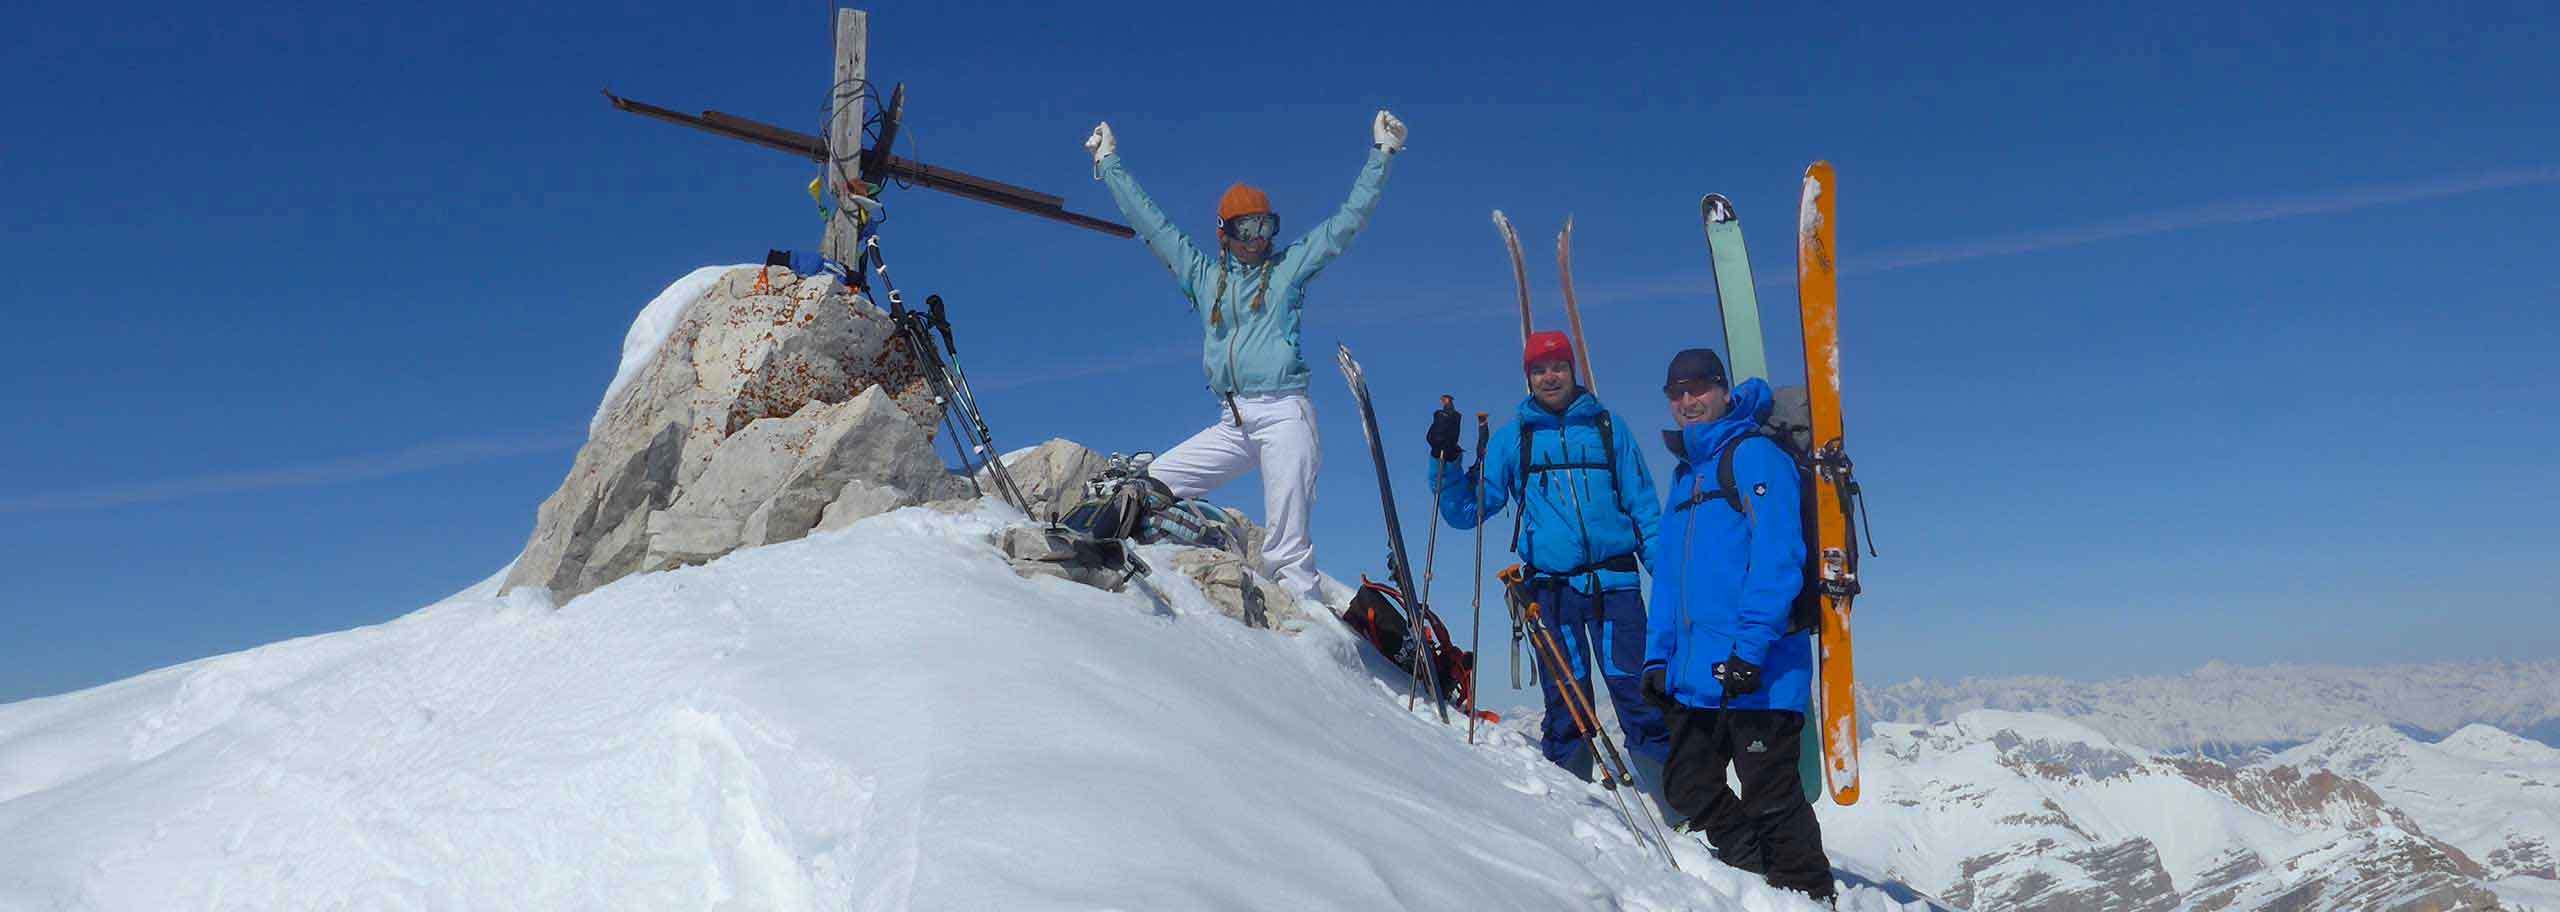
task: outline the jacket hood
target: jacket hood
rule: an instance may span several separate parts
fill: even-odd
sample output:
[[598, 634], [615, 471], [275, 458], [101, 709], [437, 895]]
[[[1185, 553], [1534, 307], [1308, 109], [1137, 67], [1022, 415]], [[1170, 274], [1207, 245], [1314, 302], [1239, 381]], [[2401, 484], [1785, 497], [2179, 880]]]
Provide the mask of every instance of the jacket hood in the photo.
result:
[[1764, 380], [1752, 377], [1731, 390], [1727, 412], [1718, 420], [1701, 425], [1665, 430], [1663, 434], [1666, 446], [1674, 456], [1687, 463], [1711, 456], [1741, 437], [1758, 429], [1770, 417], [1774, 402], [1773, 393]]

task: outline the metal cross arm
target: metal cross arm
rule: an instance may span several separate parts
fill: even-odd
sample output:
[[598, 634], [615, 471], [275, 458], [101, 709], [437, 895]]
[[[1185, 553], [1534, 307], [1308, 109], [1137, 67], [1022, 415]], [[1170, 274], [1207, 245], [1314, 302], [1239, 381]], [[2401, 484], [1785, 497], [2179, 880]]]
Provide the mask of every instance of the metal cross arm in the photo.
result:
[[[874, 161], [878, 172], [860, 175], [867, 182], [892, 176], [924, 187], [1125, 238], [1135, 238], [1134, 229], [1122, 224], [1065, 209], [1063, 198], [947, 168], [911, 161], [875, 148], [862, 155], [868, 171]], [[605, 90], [604, 94], [616, 109], [709, 132], [824, 163], [830, 159], [826, 138], [716, 111], [705, 111], [696, 116], [624, 97]]]

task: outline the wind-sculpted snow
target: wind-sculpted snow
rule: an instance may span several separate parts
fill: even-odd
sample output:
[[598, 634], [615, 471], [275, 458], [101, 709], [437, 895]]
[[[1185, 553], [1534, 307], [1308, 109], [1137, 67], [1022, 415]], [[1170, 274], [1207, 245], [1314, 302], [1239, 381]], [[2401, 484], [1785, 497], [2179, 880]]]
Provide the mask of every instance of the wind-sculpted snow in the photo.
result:
[[[1220, 618], [1180, 574], [1158, 574], [1166, 601], [1014, 575], [988, 543], [1002, 509], [957, 516], [913, 507], [695, 567], [625, 577], [556, 610], [527, 589], [500, 598], [496, 579], [390, 623], [193, 662], [84, 692], [0, 706], [0, 909], [1446, 909], [1811, 910], [1809, 902], [1714, 863], [1693, 838], [1674, 837], [1683, 875], [1648, 855], [1602, 793], [1545, 763], [1516, 724], [1489, 728], [1481, 745], [1404, 707], [1356, 642], [1325, 623], [1292, 638]], [[1900, 909], [1890, 885], [1852, 889], [1843, 909]]]
[[2372, 667], [2308, 666], [2233, 667], [2214, 662], [2188, 675], [2087, 682], [2050, 678], [1968, 679], [1956, 682], [1914, 681], [1861, 691], [1860, 709], [1870, 720], [1925, 724], [1950, 720], [1972, 709], [1996, 709], [2047, 714], [2072, 719], [2120, 742], [2154, 750], [2192, 752], [2225, 759], [2244, 758], [2260, 748], [2287, 748], [2345, 726], [2380, 725], [2436, 734], [2450, 733], [2476, 722], [2531, 736], [2560, 737], [2560, 661], [2525, 663], [2496, 662]]

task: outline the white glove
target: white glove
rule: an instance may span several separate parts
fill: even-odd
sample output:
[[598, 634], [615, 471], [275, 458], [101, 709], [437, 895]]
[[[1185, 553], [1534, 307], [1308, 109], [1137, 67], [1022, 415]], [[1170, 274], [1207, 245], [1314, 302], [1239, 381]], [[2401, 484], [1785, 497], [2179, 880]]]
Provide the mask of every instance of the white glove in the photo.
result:
[[1404, 123], [1386, 110], [1377, 111], [1373, 124], [1373, 135], [1375, 146], [1392, 154], [1398, 152], [1403, 148], [1407, 134], [1407, 129]]
[[1098, 122], [1084, 142], [1084, 147], [1090, 154], [1094, 162], [1098, 165], [1102, 159], [1116, 153], [1116, 140], [1111, 128], [1107, 122]]

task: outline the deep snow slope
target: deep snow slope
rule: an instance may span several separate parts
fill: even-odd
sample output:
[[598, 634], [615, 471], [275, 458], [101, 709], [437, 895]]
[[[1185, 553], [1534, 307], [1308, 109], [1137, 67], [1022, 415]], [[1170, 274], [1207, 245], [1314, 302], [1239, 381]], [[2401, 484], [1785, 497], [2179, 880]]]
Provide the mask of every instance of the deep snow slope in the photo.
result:
[[[1185, 581], [1160, 575], [1167, 601], [1014, 576], [985, 541], [1003, 515], [991, 508], [961, 517], [912, 508], [791, 543], [740, 552], [705, 566], [629, 577], [562, 606], [493, 596], [494, 580], [390, 623], [200, 660], [87, 691], [0, 706], [0, 909], [1603, 909], [1808, 909], [1810, 904], [1710, 862], [1696, 842], [1680, 842], [1683, 876], [1649, 858], [1599, 792], [1545, 765], [1514, 728], [1494, 729], [1482, 746], [1413, 713], [1367, 669], [1354, 642], [1328, 626], [1287, 638], [1220, 618]], [[1859, 888], [1844, 908], [1900, 909], [1876, 889]]]

